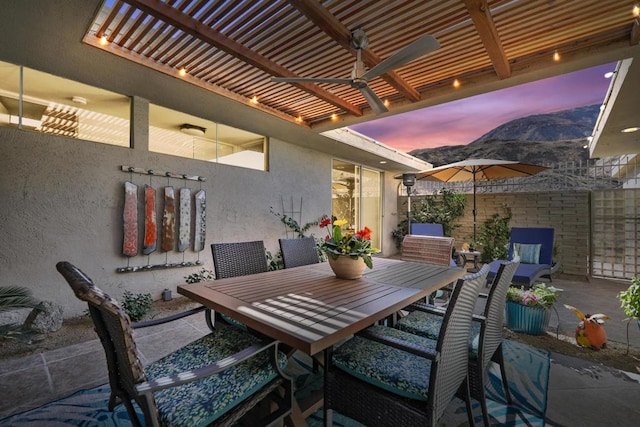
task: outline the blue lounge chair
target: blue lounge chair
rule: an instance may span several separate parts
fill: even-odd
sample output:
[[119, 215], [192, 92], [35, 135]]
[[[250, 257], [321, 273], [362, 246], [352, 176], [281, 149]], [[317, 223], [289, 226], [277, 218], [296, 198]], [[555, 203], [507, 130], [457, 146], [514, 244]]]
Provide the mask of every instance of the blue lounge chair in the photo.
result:
[[440, 237], [444, 237], [443, 227], [442, 224], [434, 223], [411, 223], [411, 234], [416, 235], [423, 235]]
[[[514, 258], [514, 250], [520, 257], [521, 262], [516, 271], [513, 278], [513, 283], [519, 285], [530, 287], [539, 279], [544, 278], [551, 281], [551, 274], [555, 272], [559, 267], [559, 262], [554, 264], [552, 258], [553, 254], [554, 232], [554, 228], [521, 228], [513, 227], [511, 231], [508, 255], [509, 260]], [[502, 261], [499, 260], [491, 262], [490, 266], [489, 281], [492, 281], [495, 276]]]

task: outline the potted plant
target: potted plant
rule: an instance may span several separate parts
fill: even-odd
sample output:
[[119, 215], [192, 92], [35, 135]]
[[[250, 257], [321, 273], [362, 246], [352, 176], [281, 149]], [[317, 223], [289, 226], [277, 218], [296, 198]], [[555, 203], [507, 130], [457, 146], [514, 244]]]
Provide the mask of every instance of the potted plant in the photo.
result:
[[621, 307], [624, 311], [624, 313], [629, 319], [635, 319], [640, 329], [640, 277], [633, 277], [631, 280], [631, 285], [624, 291], [619, 292], [618, 297], [621, 303]]
[[347, 224], [347, 220], [334, 220], [328, 217], [323, 217], [319, 225], [322, 228], [326, 228], [328, 233], [320, 248], [327, 254], [330, 265], [337, 277], [348, 279], [355, 279], [361, 277], [365, 267], [373, 268], [373, 264], [371, 254], [378, 253], [378, 249], [372, 246], [371, 240], [371, 231], [367, 226], [356, 232], [352, 230], [347, 230], [343, 232], [342, 227]]
[[506, 317], [507, 327], [516, 332], [521, 332], [532, 335], [541, 335], [545, 333], [549, 323], [550, 317], [550, 309], [557, 300], [558, 292], [562, 290], [539, 282], [529, 289], [510, 287], [507, 293], [506, 312]]

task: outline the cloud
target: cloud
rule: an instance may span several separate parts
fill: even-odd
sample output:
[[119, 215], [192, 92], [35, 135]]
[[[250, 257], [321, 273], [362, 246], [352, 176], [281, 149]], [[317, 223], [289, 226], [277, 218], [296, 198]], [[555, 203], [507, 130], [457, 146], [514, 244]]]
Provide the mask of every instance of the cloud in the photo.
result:
[[401, 151], [408, 152], [418, 148], [430, 148], [448, 145], [466, 145], [491, 130], [511, 120], [536, 114], [544, 114], [584, 106], [602, 103], [610, 82], [602, 76], [615, 68], [615, 63], [612, 63], [475, 96], [427, 108], [351, 126], [353, 130], [368, 136]]

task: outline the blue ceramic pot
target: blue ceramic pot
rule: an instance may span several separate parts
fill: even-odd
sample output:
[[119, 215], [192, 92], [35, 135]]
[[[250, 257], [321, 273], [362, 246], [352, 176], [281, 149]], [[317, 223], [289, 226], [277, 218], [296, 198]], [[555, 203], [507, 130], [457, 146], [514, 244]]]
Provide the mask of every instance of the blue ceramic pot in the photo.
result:
[[519, 332], [534, 335], [541, 335], [545, 334], [549, 324], [550, 318], [550, 310], [545, 308], [525, 306], [511, 301], [507, 301], [506, 306], [506, 323], [508, 328], [515, 332]]

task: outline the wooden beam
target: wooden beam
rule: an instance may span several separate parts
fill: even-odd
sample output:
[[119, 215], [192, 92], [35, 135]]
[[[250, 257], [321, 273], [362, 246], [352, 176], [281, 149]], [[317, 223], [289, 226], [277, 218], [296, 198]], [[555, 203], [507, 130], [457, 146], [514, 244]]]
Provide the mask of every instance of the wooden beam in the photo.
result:
[[[155, 0], [126, 0], [126, 2], [142, 11], [167, 23], [234, 56], [251, 65], [274, 76], [283, 77], [300, 77], [286, 68], [279, 65], [221, 34], [217, 31], [203, 24], [199, 21], [178, 11], [162, 2]], [[363, 116], [361, 109], [317, 85], [310, 83], [290, 83], [320, 99], [348, 112], [356, 116]]]
[[511, 73], [511, 68], [503, 48], [486, 0], [464, 0], [464, 2], [483, 44], [492, 63], [496, 73], [501, 80], [510, 77]]
[[[355, 50], [351, 43], [351, 31], [316, 0], [288, 0], [290, 4], [302, 13], [316, 25], [345, 49], [351, 52], [355, 55]], [[394, 71], [391, 71], [381, 76], [389, 85], [393, 87], [406, 98], [414, 102], [420, 100], [420, 94]], [[362, 51], [362, 61], [370, 68], [380, 63], [382, 59], [368, 48]]]
[[630, 35], [630, 45], [637, 45], [640, 41], [640, 17], [639, 17], [634, 20]]

